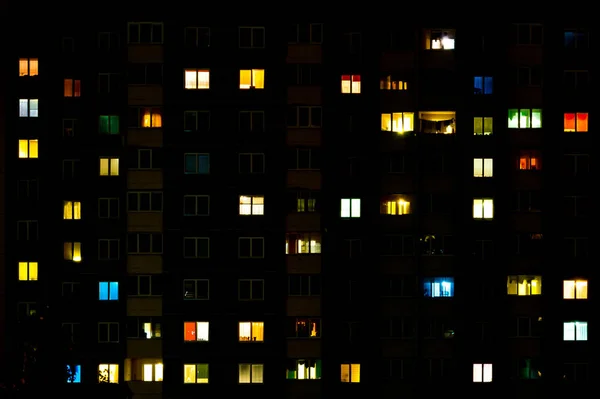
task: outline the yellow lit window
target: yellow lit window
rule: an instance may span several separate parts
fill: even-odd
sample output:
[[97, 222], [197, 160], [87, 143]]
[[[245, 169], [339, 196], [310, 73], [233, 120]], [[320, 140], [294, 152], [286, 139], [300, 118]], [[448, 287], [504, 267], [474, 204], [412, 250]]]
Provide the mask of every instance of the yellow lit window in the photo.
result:
[[82, 259], [81, 254], [81, 243], [79, 242], [65, 242], [64, 245], [64, 259], [70, 261], [77, 262], [81, 262]]
[[239, 383], [242, 384], [252, 383], [255, 384], [262, 384], [263, 382], [264, 364], [239, 364], [238, 379]]
[[360, 383], [360, 364], [341, 364], [341, 382], [346, 383]]
[[240, 83], [239, 85], [240, 89], [264, 89], [265, 78], [265, 74], [264, 69], [252, 69], [250, 70], [240, 70]]
[[450, 30], [433, 29], [424, 31], [425, 45], [425, 50], [454, 50], [455, 46], [455, 30]]
[[64, 97], [80, 97], [81, 95], [81, 82], [80, 80], [70, 79], [64, 79]]
[[563, 280], [563, 299], [588, 299], [588, 280]]
[[163, 381], [163, 372], [164, 368], [162, 363], [157, 363], [155, 364], [143, 364], [143, 381], [148, 382], [159, 382]]
[[98, 369], [98, 381], [101, 383], [119, 383], [119, 364], [99, 364]]
[[494, 209], [493, 203], [493, 199], [473, 199], [473, 219], [493, 219]]
[[357, 94], [361, 93], [361, 82], [360, 75], [342, 75], [341, 86], [341, 93], [350, 93]]
[[420, 125], [420, 130], [422, 133], [433, 134], [452, 134], [456, 133], [456, 113], [453, 111], [424, 111], [419, 113]]
[[191, 383], [195, 383], [200, 384], [209, 382], [209, 364], [184, 364], [184, 383], [188, 384]]
[[391, 131], [399, 133], [409, 132], [414, 130], [414, 112], [400, 112], [398, 113], [382, 113], [381, 118], [381, 131]]
[[260, 196], [240, 196], [239, 203], [239, 215], [264, 215], [264, 197]]
[[381, 203], [381, 214], [388, 215], [407, 215], [411, 213], [410, 202], [406, 198], [400, 197], [391, 196], [389, 197], [385, 197]]
[[81, 219], [81, 202], [77, 201], [63, 201], [63, 220], [77, 220]]
[[474, 135], [493, 135], [493, 117], [474, 117]]
[[38, 140], [19, 140], [19, 158], [38, 158]]
[[21, 58], [19, 61], [19, 76], [38, 76], [38, 58]]
[[99, 171], [100, 176], [119, 176], [119, 158], [100, 158], [100, 173]]
[[19, 265], [19, 281], [38, 281], [38, 262], [19, 262], [18, 267]]
[[473, 177], [493, 177], [493, 159], [489, 158], [474, 158], [474, 168]]
[[392, 79], [392, 78], [393, 77], [388, 75], [380, 80], [380, 89], [383, 90], [394, 90], [392, 91], [401, 90], [407, 90], [407, 82], [405, 81]]
[[515, 275], [517, 276], [508, 276], [507, 281], [507, 294], [510, 295], [524, 296], [541, 295], [542, 293], [542, 280], [541, 276]]
[[264, 322], [239, 322], [239, 342], [264, 342]]
[[193, 90], [198, 89], [210, 89], [210, 71], [207, 69], [203, 70], [189, 69], [185, 69], [185, 89], [189, 89]]
[[321, 237], [320, 233], [286, 233], [286, 245], [285, 249], [287, 254], [308, 254], [321, 253]]
[[151, 108], [146, 107], [141, 109], [140, 108], [141, 116], [141, 127], [146, 128], [155, 128], [162, 127], [162, 113], [161, 109], [157, 107]]

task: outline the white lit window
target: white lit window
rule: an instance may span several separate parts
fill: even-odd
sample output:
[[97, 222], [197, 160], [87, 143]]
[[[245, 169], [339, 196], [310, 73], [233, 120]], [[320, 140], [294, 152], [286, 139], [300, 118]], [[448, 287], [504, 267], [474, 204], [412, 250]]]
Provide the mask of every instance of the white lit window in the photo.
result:
[[341, 218], [359, 218], [361, 215], [361, 200], [356, 198], [345, 198], [341, 200]]
[[492, 369], [492, 364], [482, 364], [474, 363], [473, 366], [473, 382], [482, 383], [492, 382], [492, 378], [493, 374]]
[[248, 383], [259, 384], [263, 384], [263, 376], [264, 364], [239, 364], [239, 383], [242, 384]]
[[588, 280], [563, 280], [563, 299], [588, 299]]
[[210, 70], [185, 69], [185, 89], [210, 89]]
[[474, 158], [474, 168], [473, 177], [493, 177], [493, 159], [489, 158]]
[[342, 75], [341, 86], [341, 92], [345, 94], [351, 93], [354, 94], [361, 94], [361, 80], [360, 75]]
[[493, 199], [473, 199], [473, 219], [493, 219], [494, 209], [493, 203]]
[[264, 197], [260, 196], [243, 196], [243, 195], [239, 197], [239, 215], [264, 215]]
[[239, 322], [239, 342], [264, 342], [264, 322]]
[[39, 103], [38, 99], [19, 99], [19, 117], [39, 117], [38, 111], [38, 107]]
[[563, 338], [564, 341], [587, 341], [587, 335], [588, 322], [583, 322], [576, 321], [574, 322], [564, 322], [563, 333], [564, 333]]
[[163, 364], [158, 363], [156, 364], [143, 364], [143, 381], [148, 382], [159, 382], [163, 381]]

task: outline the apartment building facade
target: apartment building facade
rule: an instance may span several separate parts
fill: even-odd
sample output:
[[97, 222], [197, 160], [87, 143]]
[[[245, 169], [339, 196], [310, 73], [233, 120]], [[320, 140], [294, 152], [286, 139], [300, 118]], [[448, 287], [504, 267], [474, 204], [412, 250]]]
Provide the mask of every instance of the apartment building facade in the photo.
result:
[[179, 22], [134, 19], [101, 25], [73, 26], [49, 35], [32, 30], [13, 51], [6, 100], [6, 209], [5, 268], [8, 349], [35, 347], [39, 364], [53, 367], [43, 380], [75, 396], [98, 388], [139, 398], [186, 398], [204, 394], [266, 394], [274, 391], [287, 397], [324, 397], [333, 393], [415, 397], [440, 394], [453, 387], [465, 392], [492, 393], [506, 387], [516, 396], [583, 388], [595, 369], [588, 328], [594, 325], [591, 257], [595, 144], [590, 98], [593, 46], [588, 26], [538, 23], [442, 26], [426, 23], [397, 28], [313, 23], [217, 25], [195, 19]]

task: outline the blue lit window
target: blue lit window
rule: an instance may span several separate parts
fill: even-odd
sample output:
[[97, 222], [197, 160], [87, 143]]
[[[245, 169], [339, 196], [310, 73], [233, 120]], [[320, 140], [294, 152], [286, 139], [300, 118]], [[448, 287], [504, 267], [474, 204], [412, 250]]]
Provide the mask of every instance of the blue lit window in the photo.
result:
[[81, 383], [81, 366], [79, 365], [74, 365], [74, 372], [71, 371], [71, 365], [67, 365], [67, 383]]
[[589, 48], [589, 35], [587, 31], [583, 30], [566, 30], [564, 33], [564, 46], [567, 48]]
[[209, 174], [210, 166], [210, 158], [209, 154], [189, 153], [184, 155], [184, 174]]
[[118, 290], [118, 282], [99, 282], [99, 300], [118, 300], [119, 295]]
[[435, 298], [440, 297], [454, 297], [454, 278], [450, 277], [436, 277], [434, 278], [425, 278], [423, 288], [425, 297], [431, 297]]
[[493, 94], [493, 78], [489, 76], [474, 76], [474, 94]]

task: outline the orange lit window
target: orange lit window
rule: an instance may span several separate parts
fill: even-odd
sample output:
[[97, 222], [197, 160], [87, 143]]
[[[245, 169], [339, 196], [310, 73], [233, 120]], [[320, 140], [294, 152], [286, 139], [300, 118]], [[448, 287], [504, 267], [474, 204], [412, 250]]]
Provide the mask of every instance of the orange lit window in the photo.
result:
[[21, 58], [19, 61], [19, 76], [38, 76], [38, 58]]
[[379, 80], [381, 81], [380, 82], [380, 89], [383, 90], [407, 90], [407, 81], [393, 79], [391, 75], [389, 75]]
[[564, 132], [588, 132], [588, 113], [564, 113]]
[[198, 342], [196, 341], [207, 342], [209, 339], [209, 322], [184, 322], [184, 341], [187, 342]]
[[240, 70], [240, 78], [239, 89], [264, 89], [265, 85], [265, 73], [264, 69], [251, 69], [249, 70]]
[[357, 94], [361, 93], [361, 84], [360, 75], [342, 75], [341, 88], [341, 92], [346, 94], [349, 93]]
[[519, 170], [541, 170], [541, 163], [539, 155], [534, 153], [522, 153], [519, 159]]
[[141, 127], [148, 128], [162, 127], [162, 114], [160, 108], [143, 108], [141, 111], [142, 116], [141, 117]]
[[64, 96], [67, 97], [80, 97], [81, 95], [81, 82], [80, 80], [68, 79], [64, 79]]

